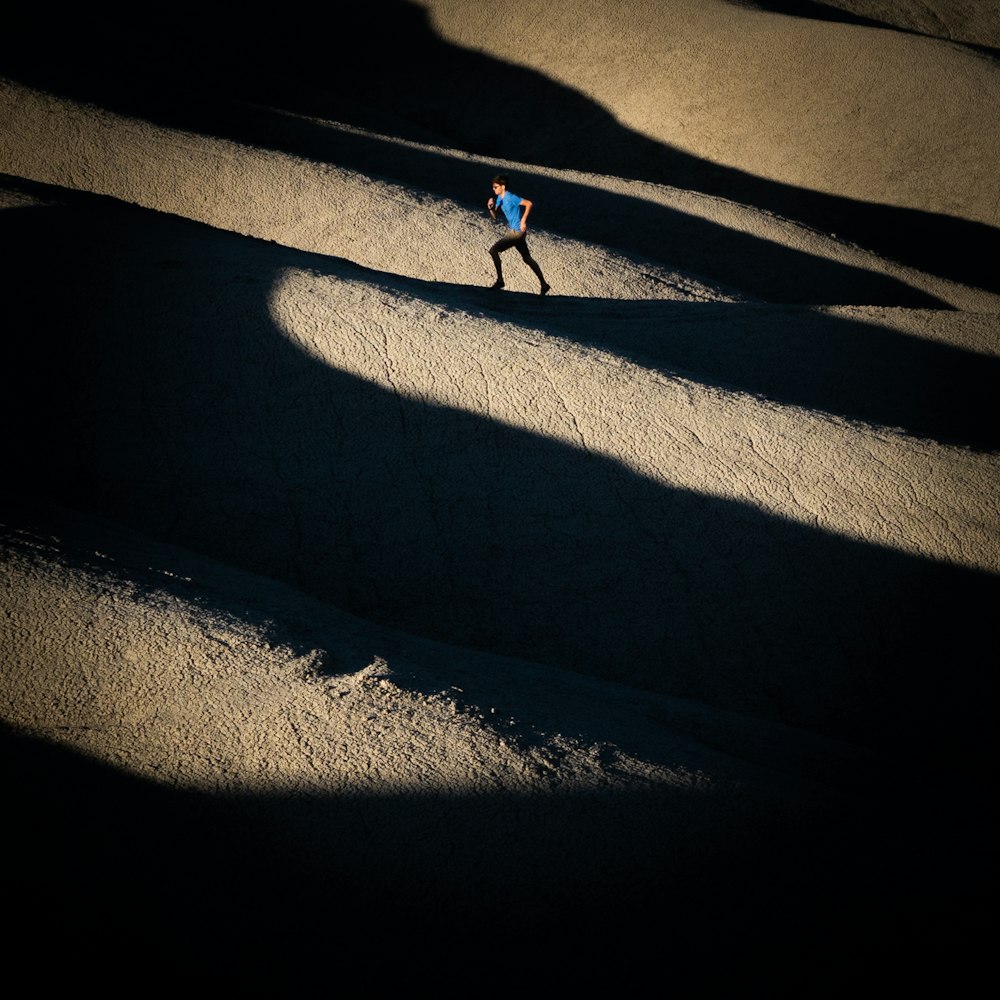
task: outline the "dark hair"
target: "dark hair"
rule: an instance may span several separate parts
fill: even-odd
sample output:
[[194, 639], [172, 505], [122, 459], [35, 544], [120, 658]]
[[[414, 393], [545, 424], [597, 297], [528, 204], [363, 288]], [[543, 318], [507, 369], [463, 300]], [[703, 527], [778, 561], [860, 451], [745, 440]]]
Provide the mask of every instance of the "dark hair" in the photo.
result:
[[508, 180], [507, 176], [504, 174], [496, 174], [493, 179], [493, 183], [506, 187]]

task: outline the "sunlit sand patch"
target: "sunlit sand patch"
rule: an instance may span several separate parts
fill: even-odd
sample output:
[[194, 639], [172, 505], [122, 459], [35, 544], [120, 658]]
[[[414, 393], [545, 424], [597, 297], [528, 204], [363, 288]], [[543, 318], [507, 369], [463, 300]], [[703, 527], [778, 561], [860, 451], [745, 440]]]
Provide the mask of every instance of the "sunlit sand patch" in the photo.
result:
[[[616, 778], [643, 774], [645, 783], [696, 793], [710, 790], [713, 778], [703, 769], [705, 754], [694, 742], [679, 747], [676, 764], [641, 762], [619, 748], [570, 733], [538, 731], [520, 719], [495, 716], [488, 704], [470, 704], [458, 689], [416, 691], [400, 683], [399, 670], [408, 675], [423, 668], [423, 660], [477, 655], [428, 647], [422, 654], [413, 640], [404, 661], [377, 653], [384, 636], [330, 608], [317, 613], [343, 644], [325, 649], [273, 641], [266, 622], [251, 614], [239, 617], [201, 606], [198, 570], [185, 589], [192, 599], [135, 584], [112, 559], [93, 553], [89, 568], [72, 571], [60, 564], [67, 554], [58, 537], [38, 538], [24, 532], [0, 545], [0, 577], [9, 596], [4, 608], [9, 629], [24, 640], [8, 648], [3, 671], [4, 707], [0, 719], [13, 730], [74, 751], [91, 759], [165, 787], [228, 795], [368, 796], [562, 792], [610, 787]], [[156, 575], [173, 576], [169, 570], [150, 568]], [[347, 661], [367, 666], [343, 670]]]
[[452, 313], [416, 298], [394, 297], [388, 310], [377, 287], [290, 269], [284, 272], [271, 295], [270, 310], [275, 324], [310, 356], [407, 399], [476, 413], [502, 425], [527, 431], [600, 455], [665, 486], [751, 505], [771, 515], [871, 544], [961, 566], [1000, 572], [1000, 514], [994, 489], [999, 459], [877, 428], [648, 370], [615, 355], [543, 335], [495, 318]]

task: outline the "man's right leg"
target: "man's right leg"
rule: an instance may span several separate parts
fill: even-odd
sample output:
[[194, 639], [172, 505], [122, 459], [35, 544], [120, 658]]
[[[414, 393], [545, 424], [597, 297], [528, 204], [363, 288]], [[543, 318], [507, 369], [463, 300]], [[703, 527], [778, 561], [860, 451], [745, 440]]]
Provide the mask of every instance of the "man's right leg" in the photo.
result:
[[487, 251], [493, 259], [497, 276], [496, 281], [492, 287], [495, 288], [503, 288], [504, 286], [500, 256], [500, 252], [497, 248], [498, 244], [496, 244]]
[[495, 266], [497, 278], [492, 288], [503, 288], [505, 285], [502, 273], [500, 254], [514, 245], [517, 241], [516, 237], [507, 236], [502, 238], [496, 242], [489, 248], [488, 252], [493, 260]]

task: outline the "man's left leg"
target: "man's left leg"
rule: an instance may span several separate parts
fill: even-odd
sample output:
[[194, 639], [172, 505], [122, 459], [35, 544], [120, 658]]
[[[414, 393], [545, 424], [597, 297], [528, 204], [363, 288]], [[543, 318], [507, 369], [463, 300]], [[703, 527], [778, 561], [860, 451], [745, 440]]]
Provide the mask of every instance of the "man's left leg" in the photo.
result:
[[522, 236], [515, 245], [525, 263], [534, 272], [540, 283], [540, 294], [544, 295], [551, 289], [547, 282], [546, 282], [540, 267], [531, 255], [528, 246], [526, 236]]

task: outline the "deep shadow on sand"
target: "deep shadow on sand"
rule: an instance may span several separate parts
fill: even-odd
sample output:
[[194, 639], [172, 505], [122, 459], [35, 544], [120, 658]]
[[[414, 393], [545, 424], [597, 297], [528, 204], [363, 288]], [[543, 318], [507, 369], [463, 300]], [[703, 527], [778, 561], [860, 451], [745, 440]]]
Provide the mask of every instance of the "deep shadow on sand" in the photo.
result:
[[[960, 859], [984, 836], [965, 804], [935, 795], [922, 807], [895, 788], [883, 799], [837, 811], [803, 805], [770, 814], [734, 814], [732, 801], [674, 791], [620, 795], [542, 796], [217, 797], [162, 788], [52, 746], [2, 730], [0, 756], [6, 809], [4, 898], [15, 919], [5, 935], [10, 954], [33, 954], [40, 943], [54, 955], [45, 980], [54, 987], [116, 984], [140, 965], [162, 988], [207, 987], [282, 990], [325, 987], [346, 975], [376, 977], [380, 987], [402, 987], [430, 977], [448, 983], [488, 980], [477, 992], [491, 996], [497, 979], [518, 975], [537, 987], [558, 988], [591, 966], [659, 975], [690, 997], [766, 985], [769, 995], [836, 996], [852, 986], [860, 966], [872, 984], [909, 982], [918, 972], [922, 983], [961, 988], [982, 964], [986, 900], [958, 861], [945, 878], [925, 860], [955, 850]], [[958, 817], [969, 821], [968, 832], [955, 833]]]
[[[656, 486], [590, 455], [463, 413], [409, 403], [306, 358], [277, 331], [265, 307], [276, 274], [292, 266], [421, 296], [447, 310], [488, 309], [479, 291], [399, 279], [86, 196], [46, 191], [64, 206], [3, 211], [0, 222], [13, 258], [6, 295], [13, 316], [4, 343], [7, 472], [28, 502], [74, 504], [382, 621], [458, 643], [533, 657], [655, 691], [677, 692], [877, 745], [896, 760], [865, 789], [775, 808], [673, 790], [529, 799], [512, 796], [211, 797], [157, 787], [62, 749], [0, 730], [9, 955], [51, 988], [132, 988], [146, 976], [165, 989], [329, 990], [357, 980], [374, 989], [562, 993], [611, 968], [625, 989], [645, 975], [686, 995], [846, 996], [850, 991], [917, 985], [963, 996], [981, 988], [990, 953], [987, 915], [995, 898], [986, 798], [974, 779], [994, 767], [992, 707], [980, 651], [993, 641], [996, 579], [825, 536], [742, 507]], [[517, 322], [699, 380], [982, 449], [997, 445], [987, 403], [996, 363], [827, 316], [799, 333], [781, 310], [700, 326], [683, 303], [592, 303], [606, 322], [588, 331], [575, 307], [540, 313], [535, 299], [508, 297]], [[719, 190], [835, 230], [927, 269], [996, 289], [994, 229], [796, 192], [709, 167], [624, 133], [595, 107], [535, 76], [440, 46], [430, 51], [447, 71], [431, 83], [413, 69], [435, 43], [410, 4], [370, 4], [354, 15], [364, 25], [391, 20], [400, 42], [375, 54], [397, 68], [380, 92], [298, 107], [379, 128], [404, 82], [415, 89], [413, 136], [460, 134], [468, 120], [462, 108], [427, 119], [425, 86], [449, 88], [464, 58], [477, 87], [527, 87], [545, 97], [522, 145], [502, 152], [527, 160], [553, 140], [538, 130], [560, 121], [570, 166]], [[337, 71], [329, 33], [266, 40], [240, 27], [226, 39], [172, 11], [131, 51], [120, 43], [125, 21], [103, 43], [89, 30], [63, 59], [72, 91], [100, 82], [139, 111], [147, 100], [221, 135], [236, 117], [222, 105], [171, 105], [176, 77], [258, 99], [305, 97], [272, 89], [291, 63]], [[709, 272], [777, 301], [802, 302], [779, 283], [757, 287], [738, 256], [765, 249], [661, 213], [658, 222], [691, 240], [678, 259], [727, 244], [733, 257]], [[817, 294], [854, 291], [857, 275], [777, 253], [765, 259]], [[6, 35], [33, 75], [51, 73], [48, 32]], [[928, 304], [889, 283], [867, 287], [882, 303]], [[718, 735], [724, 752], [743, 752], [730, 728]], [[953, 257], [953, 245], [969, 247], [972, 266]], [[440, 157], [406, 170], [439, 171]], [[543, 192], [572, 201], [571, 185]], [[730, 316], [716, 304], [697, 316]], [[161, 59], [163, 78], [144, 76]]]
[[[761, 179], [735, 169], [711, 164], [622, 127], [608, 112], [577, 92], [533, 71], [450, 45], [434, 34], [422, 9], [404, 0], [374, 0], [349, 11], [337, 10], [335, 35], [315, 19], [259, 23], [249, 18], [212, 28], [199, 16], [197, 32], [180, 12], [164, 19], [153, 34], [121, 22], [112, 33], [88, 14], [60, 13], [60, 28], [75, 38], [75, 45], [56, 54], [48, 42], [47, 25], [36, 24], [33, 12], [18, 12], [16, 28], [0, 41], [0, 72], [25, 82], [163, 124], [328, 159], [321, 148], [305, 152], [297, 138], [289, 148], [287, 125], [265, 124], [241, 102], [271, 106], [496, 158], [656, 182], [732, 199], [837, 235], [887, 258], [939, 276], [991, 291], [1000, 291], [1000, 279], [993, 264], [1000, 249], [1000, 234], [994, 227], [938, 214], [859, 202]], [[714, 259], [717, 247], [686, 239], [673, 258], [695, 268], [700, 246], [704, 262]], [[576, 205], [554, 198], [549, 219], [555, 229], [578, 232], [572, 219]], [[883, 297], [843, 299], [810, 289], [807, 282], [797, 298], [777, 297], [776, 301], [881, 302]], [[499, 94], [518, 111], [518, 130], [505, 129], [503, 116], [493, 113]], [[745, 247], [733, 244], [725, 266], [732, 269], [745, 261]], [[431, 185], [427, 189], [463, 199], [450, 177], [447, 192]], [[482, 179], [468, 188], [470, 199], [482, 189]], [[333, 38], [350, 38], [349, 49], [334, 44]], [[801, 286], [793, 268], [791, 287]]]
[[[940, 37], [909, 29], [896, 24], [859, 15], [820, 0], [728, 0], [732, 5], [754, 8], [790, 16], [883, 29], [934, 38]], [[995, 59], [1000, 58], [1000, 50], [993, 46], [959, 40], [955, 40], [953, 44], [960, 45], [987, 57]]]
[[[616, 252], [656, 262], [714, 284], [735, 295], [772, 303], [892, 305], [920, 308], [950, 308], [939, 299], [900, 280], [860, 266], [854, 266], [742, 232], [650, 200], [527, 170], [517, 173], [517, 186], [528, 188], [542, 209], [534, 214], [538, 224], [560, 236], [614, 248]], [[472, 212], [485, 215], [483, 195], [493, 171], [477, 163], [429, 150], [403, 146], [390, 139], [342, 131], [254, 109], [229, 109], [225, 126], [212, 122], [205, 127], [224, 128], [232, 139], [276, 149], [319, 162], [330, 162], [462, 204]]]
[[[11, 287], [34, 306], [26, 326], [5, 343], [9, 368], [22, 373], [22, 396], [9, 404], [8, 422], [22, 429], [9, 444], [8, 460], [18, 479], [56, 502], [116, 519], [147, 534], [284, 582], [368, 619], [455, 644], [527, 659], [808, 729], [904, 756], [982, 773], [991, 767], [991, 711], [980, 651], [989, 647], [997, 578], [852, 542], [763, 514], [748, 506], [662, 487], [605, 459], [465, 412], [410, 401], [309, 359], [276, 329], [266, 306], [272, 283], [286, 265], [395, 288], [394, 280], [333, 260], [82, 196], [73, 208], [30, 208], [3, 213], [5, 238], [20, 251]], [[471, 293], [435, 285], [434, 294], [445, 309]], [[55, 274], [61, 275], [62, 296], [45, 295]], [[879, 390], [862, 379], [846, 397]], [[908, 362], [918, 368], [931, 358], [918, 352]]]

